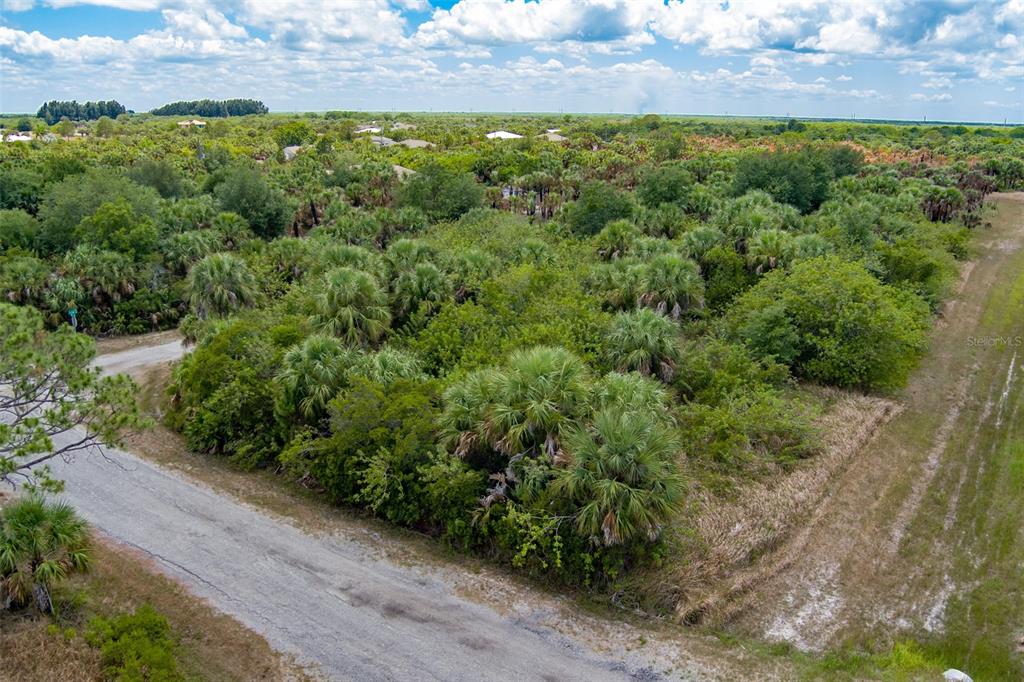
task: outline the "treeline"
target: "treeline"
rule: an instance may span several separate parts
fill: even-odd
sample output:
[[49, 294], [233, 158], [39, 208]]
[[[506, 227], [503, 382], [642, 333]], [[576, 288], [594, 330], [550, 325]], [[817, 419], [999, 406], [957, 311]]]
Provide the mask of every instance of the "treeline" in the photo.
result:
[[53, 100], [43, 104], [37, 112], [37, 117], [42, 118], [50, 125], [57, 123], [64, 117], [73, 120], [94, 120], [104, 116], [115, 118], [121, 114], [126, 113], [126, 108], [116, 100], [88, 102], [80, 103], [76, 101], [65, 101]]
[[183, 101], [173, 102], [152, 110], [152, 114], [160, 116], [171, 115], [192, 115], [208, 117], [222, 117], [239, 116], [251, 114], [265, 114], [269, 111], [263, 102], [251, 99], [205, 100]]

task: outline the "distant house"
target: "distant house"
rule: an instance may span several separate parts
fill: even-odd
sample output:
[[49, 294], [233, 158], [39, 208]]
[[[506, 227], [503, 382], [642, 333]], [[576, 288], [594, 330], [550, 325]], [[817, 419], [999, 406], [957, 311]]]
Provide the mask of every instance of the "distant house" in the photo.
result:
[[282, 151], [285, 161], [292, 161], [297, 155], [301, 151], [302, 147], [298, 145], [285, 146]]
[[15, 132], [6, 135], [3, 139], [7, 142], [28, 142], [32, 141], [34, 136], [32, 132]]
[[538, 136], [553, 142], [564, 142], [569, 139], [561, 135], [556, 132], [549, 131]]
[[370, 139], [371, 143], [381, 147], [388, 147], [396, 144], [394, 140], [390, 138], [376, 135], [372, 135], [369, 139]]
[[353, 131], [353, 134], [364, 134], [368, 133], [377, 134], [381, 132], [381, 128], [377, 126], [360, 126]]
[[391, 126], [391, 130], [405, 130], [416, 129], [416, 125], [403, 122], [396, 122]]
[[486, 138], [491, 139], [519, 139], [524, 136], [510, 132], [502, 130], [491, 132], [486, 134]]
[[184, 121], [180, 121], [176, 124], [181, 128], [194, 127], [201, 128], [205, 128], [206, 122], [199, 120], [186, 120]]
[[428, 141], [417, 139], [406, 139], [398, 142], [397, 144], [413, 149], [420, 148], [430, 148], [435, 146], [434, 144]]

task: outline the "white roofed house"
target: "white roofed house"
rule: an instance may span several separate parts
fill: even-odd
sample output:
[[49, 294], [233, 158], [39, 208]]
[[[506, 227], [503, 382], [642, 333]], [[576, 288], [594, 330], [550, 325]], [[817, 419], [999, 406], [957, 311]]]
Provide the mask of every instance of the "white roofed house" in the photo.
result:
[[380, 133], [382, 129], [378, 126], [361, 126], [357, 128], [353, 131], [353, 134], [364, 134], [369, 133], [376, 134]]
[[32, 132], [14, 132], [6, 135], [3, 139], [7, 142], [30, 142], [33, 140], [34, 136]]
[[196, 119], [190, 120], [180, 121], [176, 124], [182, 128], [190, 127], [205, 128], [206, 122]]
[[489, 139], [520, 139], [524, 136], [510, 132], [502, 130], [487, 133], [485, 137]]
[[569, 139], [557, 133], [558, 132], [549, 131], [541, 134], [537, 137], [541, 137], [553, 142], [564, 142]]
[[389, 147], [395, 144], [395, 142], [393, 139], [383, 136], [373, 135], [369, 138], [372, 144], [382, 147]]

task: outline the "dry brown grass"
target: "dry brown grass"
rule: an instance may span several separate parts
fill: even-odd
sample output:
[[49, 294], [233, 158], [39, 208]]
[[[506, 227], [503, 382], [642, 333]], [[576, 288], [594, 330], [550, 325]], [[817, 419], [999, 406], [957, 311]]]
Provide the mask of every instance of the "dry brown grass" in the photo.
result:
[[0, 682], [73, 682], [103, 679], [98, 651], [86, 644], [81, 636], [89, 619], [95, 615], [111, 615], [133, 610], [146, 602], [165, 615], [179, 640], [178, 665], [188, 679], [244, 682], [314, 679], [291, 659], [273, 650], [262, 637], [193, 595], [182, 585], [159, 573], [149, 560], [99, 537], [93, 549], [94, 568], [90, 573], [73, 578], [60, 592], [71, 604], [81, 601], [82, 605], [64, 608], [59, 624], [61, 629], [72, 628], [77, 634], [69, 638], [49, 631], [51, 620], [28, 611], [13, 615], [0, 612]]
[[48, 630], [49, 621], [33, 614], [15, 615], [0, 613], [0, 682], [89, 682], [102, 679], [102, 669], [98, 650], [86, 644], [80, 636], [68, 640], [60, 634], [51, 634]]
[[773, 555], [770, 562], [757, 561], [782, 545], [785, 540], [805, 527], [818, 502], [826, 492], [829, 483], [848, 461], [899, 409], [894, 401], [830, 389], [815, 389], [831, 406], [819, 420], [823, 438], [823, 453], [787, 473], [781, 473], [743, 485], [732, 500], [726, 501], [707, 493], [700, 495], [695, 510], [687, 520], [691, 535], [678, 543], [678, 555], [667, 557], [662, 568], [644, 578], [643, 591], [659, 605], [673, 608], [679, 621], [689, 623], [721, 622], [727, 619], [733, 602], [778, 570], [788, 557]]

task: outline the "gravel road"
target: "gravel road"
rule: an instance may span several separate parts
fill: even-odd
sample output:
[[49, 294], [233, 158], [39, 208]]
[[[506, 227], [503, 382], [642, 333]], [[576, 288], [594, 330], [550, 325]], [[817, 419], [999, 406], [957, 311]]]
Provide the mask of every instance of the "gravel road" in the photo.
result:
[[[658, 675], [638, 661], [610, 660], [524, 617], [508, 616], [457, 595], [440, 571], [431, 568], [398, 566], [377, 556], [371, 547], [342, 536], [316, 537], [130, 454], [109, 448], [102, 456], [80, 456], [70, 466], [60, 462], [54, 469], [66, 482], [65, 498], [93, 525], [107, 535], [151, 557], [162, 570], [186, 583], [196, 593], [266, 637], [272, 645], [318, 667], [323, 674], [334, 680], [599, 680], [660, 679]], [[180, 357], [181, 345], [175, 342], [103, 356], [96, 363], [108, 370], [123, 371]]]
[[130, 373], [159, 363], [175, 361], [183, 356], [185, 349], [182, 340], [176, 339], [172, 341], [152, 346], [143, 346], [112, 353], [97, 356], [92, 364], [102, 369], [104, 373], [112, 374], [119, 373]]

